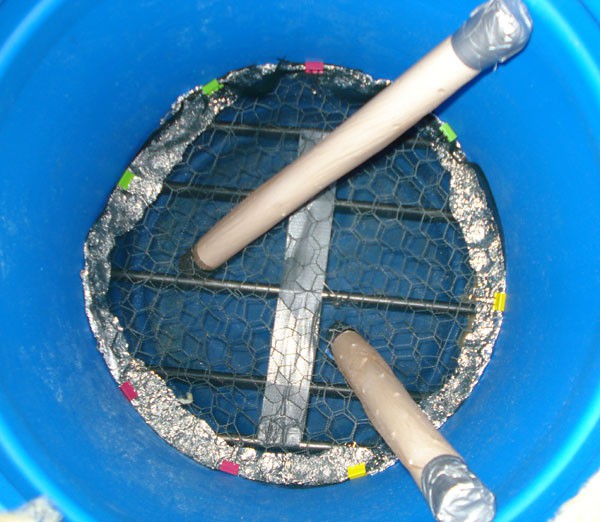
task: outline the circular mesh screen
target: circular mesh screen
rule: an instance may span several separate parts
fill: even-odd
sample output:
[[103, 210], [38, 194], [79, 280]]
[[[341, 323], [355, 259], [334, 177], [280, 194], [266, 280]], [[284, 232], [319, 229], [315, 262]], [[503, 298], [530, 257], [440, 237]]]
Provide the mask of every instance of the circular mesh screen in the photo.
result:
[[[452, 160], [468, 166], [449, 128], [431, 115], [412, 130], [253, 243], [220, 268], [207, 274], [184, 263], [192, 245], [238, 202], [338, 126], [386, 84], [351, 71], [328, 67], [321, 75], [308, 75], [301, 66], [286, 66], [261, 71], [255, 68], [236, 72], [203, 91], [196, 90], [191, 97], [222, 102], [201, 133], [189, 137], [181, 158], [172, 164], [157, 196], [125, 234], [117, 235], [110, 256], [111, 273], [107, 308], [117, 318], [129, 355], [166, 382], [182, 409], [203, 421], [232, 448], [256, 448], [255, 460], [265, 451], [273, 454], [300, 453], [315, 455], [341, 445], [366, 447], [387, 455], [387, 450], [333, 361], [327, 345], [333, 331], [348, 325], [358, 330], [387, 360], [398, 377], [418, 403], [451, 392], [447, 385], [466, 369], [458, 364], [467, 339], [474, 331], [478, 311], [494, 314], [492, 299], [499, 286], [488, 287], [473, 259], [474, 251], [452, 204]], [[144, 168], [132, 166], [133, 184], [144, 178]], [[443, 421], [459, 404], [452, 404], [440, 417]], [[466, 377], [471, 387], [481, 368]], [[294, 218], [306, 226], [299, 233]], [[177, 112], [165, 126], [176, 124]]]

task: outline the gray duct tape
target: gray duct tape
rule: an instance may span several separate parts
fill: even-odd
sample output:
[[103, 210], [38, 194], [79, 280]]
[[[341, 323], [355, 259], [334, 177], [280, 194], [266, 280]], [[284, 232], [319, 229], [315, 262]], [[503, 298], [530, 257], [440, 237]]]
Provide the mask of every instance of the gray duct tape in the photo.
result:
[[532, 29], [532, 22], [528, 11], [524, 3], [520, 0], [490, 0], [473, 11], [470, 17], [456, 32], [452, 37], [453, 49], [462, 61], [468, 66], [477, 70], [483, 70], [498, 63], [502, 63], [522, 50], [528, 42]]
[[438, 522], [489, 522], [493, 520], [495, 513], [495, 497], [480, 480], [474, 475], [461, 458], [448, 455], [442, 455], [429, 462], [425, 467], [422, 474], [422, 490], [430, 508]]
[[[266, 385], [258, 431], [258, 439], [269, 445], [284, 447], [298, 447], [303, 437], [309, 398], [309, 390], [313, 372], [314, 360], [319, 338], [319, 320], [331, 232], [336, 188], [331, 187], [307, 205], [298, 210], [290, 217], [288, 226], [283, 278], [278, 299], [272, 336]], [[303, 154], [323, 138], [324, 133], [305, 131], [300, 134], [299, 145], [299, 154]]]

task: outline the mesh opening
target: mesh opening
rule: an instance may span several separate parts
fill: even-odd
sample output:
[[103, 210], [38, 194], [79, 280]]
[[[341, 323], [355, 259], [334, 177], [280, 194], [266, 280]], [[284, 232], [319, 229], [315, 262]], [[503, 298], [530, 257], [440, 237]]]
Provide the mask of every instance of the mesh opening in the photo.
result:
[[[458, 363], [465, 339], [473, 330], [478, 305], [490, 308], [489, 300], [478, 298], [473, 289], [485, 283], [473, 267], [473, 253], [451, 208], [452, 174], [440, 153], [440, 147], [450, 154], [460, 150], [457, 143], [450, 144], [433, 115], [329, 189], [332, 198], [330, 213], [313, 219], [317, 222], [326, 222], [331, 232], [317, 245], [311, 235], [298, 239], [302, 250], [313, 256], [302, 270], [313, 268], [324, 278], [322, 287], [294, 287], [294, 297], [304, 304], [302, 294], [316, 294], [310, 332], [278, 327], [278, 301], [290, 282], [289, 244], [294, 235], [287, 219], [250, 245], [214, 273], [190, 272], [181, 266], [193, 243], [251, 191], [270, 178], [356, 111], [385, 85], [352, 72], [330, 67], [323, 75], [308, 75], [297, 66], [281, 66], [259, 76], [255, 67], [235, 73], [225, 81], [228, 103], [200, 134], [190, 140], [180, 160], [171, 167], [156, 198], [126, 234], [118, 235], [110, 255], [111, 275], [107, 293], [109, 312], [118, 318], [128, 353], [166, 381], [183, 409], [206, 422], [220, 438], [237, 447], [265, 448], [271, 452], [301, 452], [312, 455], [345, 444], [387, 451], [329, 354], [328, 342], [332, 332], [344, 325], [354, 326], [384, 357], [416, 400], [423, 401], [440, 393], [460, 370]], [[274, 337], [312, 336], [310, 357], [298, 352], [295, 359], [279, 353]], [[261, 427], [269, 415], [290, 424], [282, 427], [283, 434], [268, 436]], [[286, 431], [291, 426], [299, 433], [299, 439]], [[286, 386], [274, 375], [287, 375]], [[494, 289], [477, 294], [489, 297]]]

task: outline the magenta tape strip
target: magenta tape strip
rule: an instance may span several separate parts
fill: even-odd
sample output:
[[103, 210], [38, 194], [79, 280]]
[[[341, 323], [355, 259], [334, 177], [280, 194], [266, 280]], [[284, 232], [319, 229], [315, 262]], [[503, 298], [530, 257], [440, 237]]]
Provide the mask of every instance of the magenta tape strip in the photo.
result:
[[138, 394], [132, 385], [129, 381], [126, 381], [119, 387], [122, 392], [129, 401], [130, 401], [138, 397]]
[[324, 63], [321, 61], [306, 61], [305, 64], [305, 72], [308, 74], [323, 74], [324, 72]]
[[224, 460], [221, 464], [219, 469], [223, 472], [236, 476], [239, 474], [239, 464], [234, 463], [226, 460]]

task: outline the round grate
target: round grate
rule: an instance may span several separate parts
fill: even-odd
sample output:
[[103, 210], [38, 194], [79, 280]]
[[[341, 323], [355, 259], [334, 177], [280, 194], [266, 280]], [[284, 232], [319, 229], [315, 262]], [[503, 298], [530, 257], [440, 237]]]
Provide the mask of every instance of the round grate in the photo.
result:
[[[107, 317], [117, 317], [122, 350], [108, 349], [123, 361], [136, 360], [135, 370], [158, 376], [180, 409], [205, 423], [217, 440], [214, 452], [209, 444], [199, 461], [214, 467], [236, 459], [250, 470], [246, 476], [269, 481], [302, 484], [333, 482], [347, 478], [337, 471], [315, 481], [312, 466], [341, 465], [325, 457], [338, 447], [348, 448], [347, 465], [366, 459], [372, 472], [385, 467], [393, 460], [330, 356], [327, 343], [332, 332], [347, 325], [357, 329], [384, 356], [408, 390], [438, 425], [451, 415], [472, 388], [488, 359], [500, 325], [500, 311], [494, 310], [493, 297], [504, 288], [502, 251], [496, 221], [481, 186], [481, 171], [467, 162], [449, 127], [431, 115], [397, 141], [331, 187], [211, 274], [192, 269], [185, 256], [195, 241], [248, 194], [320, 140], [386, 85], [354, 71], [329, 66], [321, 75], [308, 75], [302, 66], [283, 64], [236, 71], [202, 92], [199, 88], [180, 100], [172, 116], [131, 166], [128, 183], [115, 190], [123, 209], [130, 208], [137, 189], [142, 207], [126, 226], [102, 228], [111, 238], [110, 281], [105, 290]], [[275, 459], [293, 454], [304, 459], [297, 472], [282, 478], [281, 467], [260, 465], [266, 454]], [[186, 134], [183, 113], [199, 109], [206, 122]], [[483, 263], [471, 229], [483, 225], [488, 259]], [[91, 233], [87, 255], [103, 238]], [[461, 198], [474, 207], [472, 213], [459, 206]], [[156, 414], [150, 425], [170, 421]], [[146, 179], [153, 194], [142, 193]], [[168, 439], [178, 439], [170, 426]], [[99, 314], [91, 306], [92, 321]], [[174, 140], [174, 129], [184, 136]], [[126, 374], [126, 363], [116, 364]]]

